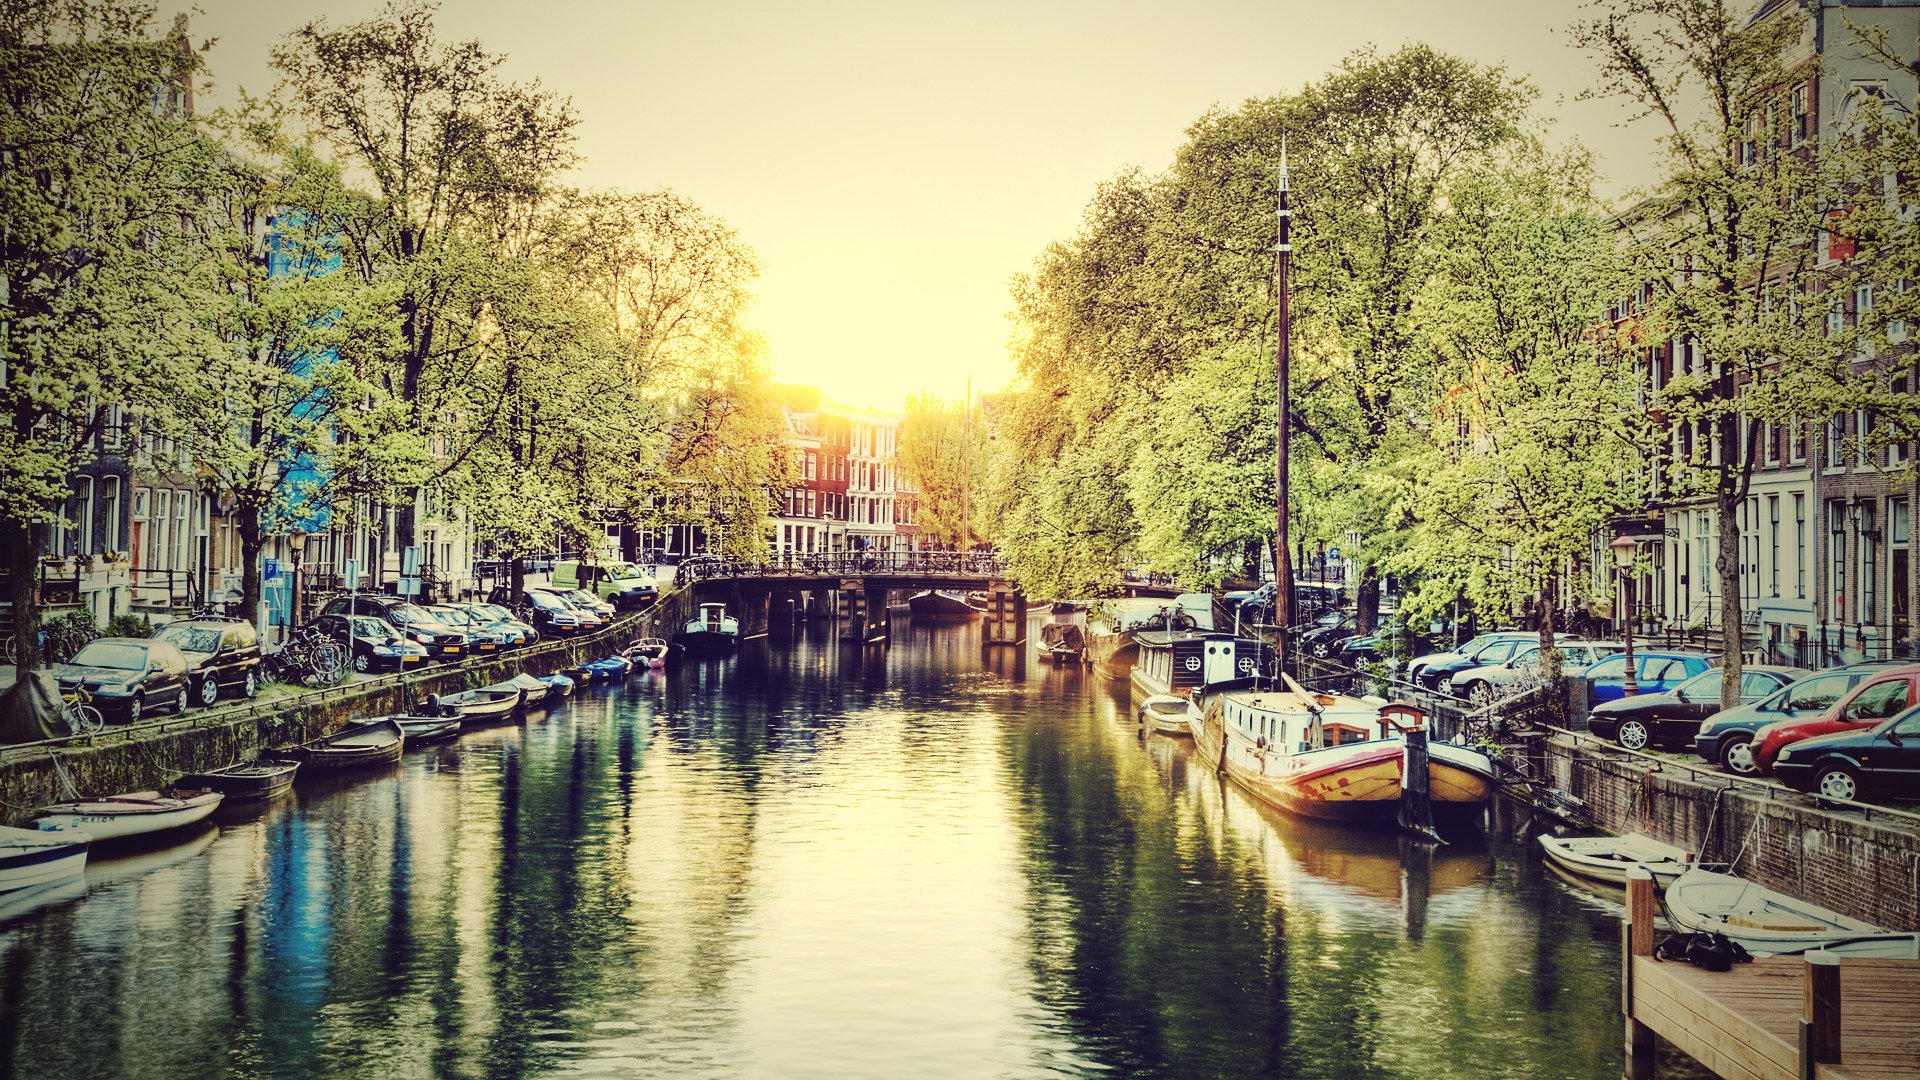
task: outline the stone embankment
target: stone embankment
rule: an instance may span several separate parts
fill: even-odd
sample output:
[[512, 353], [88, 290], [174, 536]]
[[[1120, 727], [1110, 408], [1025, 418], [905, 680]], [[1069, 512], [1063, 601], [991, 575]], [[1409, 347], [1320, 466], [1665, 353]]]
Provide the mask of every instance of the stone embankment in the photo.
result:
[[1569, 814], [1611, 834], [1641, 833], [1698, 855], [1703, 863], [1731, 864], [1738, 874], [1767, 887], [1891, 929], [1920, 929], [1920, 816], [1898, 811], [1830, 808], [1778, 786], [1736, 780], [1699, 766], [1623, 754], [1579, 736], [1561, 733], [1529, 736], [1509, 752], [1507, 761], [1537, 783], [1536, 802], [1544, 808]]
[[505, 680], [522, 671], [542, 677], [616, 650], [639, 636], [670, 636], [683, 612], [683, 594], [668, 595], [643, 613], [625, 616], [591, 635], [545, 642], [501, 655], [330, 687], [267, 702], [237, 703], [128, 727], [111, 726], [101, 735], [0, 748], [0, 822], [17, 826], [41, 806], [73, 797], [153, 789], [187, 773], [209, 770], [252, 759], [266, 748], [291, 746], [327, 735], [359, 719], [401, 713], [439, 694], [449, 694]]

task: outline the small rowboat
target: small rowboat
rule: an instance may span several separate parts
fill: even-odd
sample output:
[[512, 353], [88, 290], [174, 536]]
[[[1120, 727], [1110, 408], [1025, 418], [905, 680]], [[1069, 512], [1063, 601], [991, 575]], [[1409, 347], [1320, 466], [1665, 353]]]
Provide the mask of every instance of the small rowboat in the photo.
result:
[[1777, 892], [1736, 876], [1695, 869], [1671, 882], [1664, 895], [1670, 921], [1687, 931], [1723, 933], [1755, 956], [1789, 954], [1820, 950], [1852, 956], [1920, 960], [1920, 932], [1890, 931]]
[[596, 681], [624, 676], [632, 669], [634, 663], [620, 656], [607, 656], [587, 662], [582, 666], [590, 675]]
[[185, 775], [175, 785], [182, 788], [205, 789], [222, 792], [230, 803], [271, 799], [291, 789], [296, 774], [300, 766], [297, 761], [267, 760], [245, 763], [210, 772]]
[[32, 822], [34, 827], [46, 832], [81, 832], [98, 842], [148, 835], [198, 823], [211, 815], [225, 797], [222, 792], [191, 789], [169, 789], [165, 791], [143, 791], [90, 800], [75, 800], [39, 808]]
[[0, 893], [28, 888], [79, 876], [84, 868], [91, 838], [88, 834], [74, 831], [49, 832], [0, 826]]
[[462, 722], [461, 716], [455, 715], [425, 716], [421, 715], [398, 715], [390, 718], [404, 731], [406, 748], [456, 737], [459, 733]]
[[564, 674], [556, 673], [545, 677], [544, 681], [549, 685], [549, 699], [570, 697], [576, 688], [574, 679]]
[[1155, 695], [1143, 700], [1140, 712], [1141, 722], [1155, 733], [1176, 736], [1190, 735], [1190, 704], [1187, 698], [1170, 695]]
[[659, 670], [665, 666], [670, 650], [670, 646], [663, 638], [639, 638], [629, 646], [626, 655], [637, 663], [644, 663], [651, 669]]
[[514, 690], [524, 691], [523, 708], [532, 708], [543, 703], [549, 695], [552, 686], [546, 681], [523, 672], [504, 682], [483, 688], [490, 691], [503, 692]]
[[516, 687], [509, 689], [492, 688], [466, 691], [458, 694], [440, 696], [436, 699], [439, 709], [458, 713], [461, 719], [471, 722], [508, 719], [518, 710], [524, 693]]
[[1622, 836], [1580, 837], [1568, 838], [1543, 834], [1539, 839], [1544, 852], [1559, 867], [1578, 876], [1614, 885], [1625, 886], [1627, 871], [1642, 866], [1651, 873], [1658, 887], [1664, 888], [1692, 867], [1685, 852], [1640, 834], [1629, 834]]
[[380, 719], [348, 727], [330, 736], [278, 752], [280, 756], [303, 763], [309, 772], [316, 770], [333, 770], [391, 764], [400, 760], [405, 740], [404, 730], [393, 719]]

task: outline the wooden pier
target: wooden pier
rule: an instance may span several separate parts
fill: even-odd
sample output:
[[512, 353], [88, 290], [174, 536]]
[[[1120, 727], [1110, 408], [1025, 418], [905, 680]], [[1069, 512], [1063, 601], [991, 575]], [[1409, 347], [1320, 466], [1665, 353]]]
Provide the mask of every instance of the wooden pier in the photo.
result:
[[1723, 973], [1654, 958], [1654, 883], [1644, 870], [1630, 871], [1623, 957], [1623, 1010], [1626, 1020], [1627, 1075], [1632, 1078], [1653, 1077], [1655, 1034], [1728, 1080], [1888, 1080], [1920, 1077], [1920, 961], [1842, 957], [1824, 952], [1758, 959]]

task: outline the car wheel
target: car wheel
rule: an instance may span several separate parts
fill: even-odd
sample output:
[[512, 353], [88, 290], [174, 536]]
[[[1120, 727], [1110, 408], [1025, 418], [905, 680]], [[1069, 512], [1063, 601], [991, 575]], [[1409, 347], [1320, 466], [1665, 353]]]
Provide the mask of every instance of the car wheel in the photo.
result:
[[257, 694], [258, 686], [258, 679], [257, 672], [251, 669], [246, 673], [243, 689], [244, 698], [251, 699]]
[[1616, 735], [1616, 741], [1622, 746], [1631, 750], [1643, 750], [1650, 743], [1649, 731], [1645, 724], [1636, 720], [1628, 720], [1621, 724]]
[[[183, 684], [175, 697], [171, 711], [176, 715], [184, 714], [190, 706], [190, 695], [188, 686]], [[217, 697], [217, 683], [215, 685]]]
[[355, 672], [365, 674], [371, 672], [372, 666], [370, 657], [363, 653], [356, 653], [352, 660], [352, 667]]
[[144, 703], [143, 694], [136, 692], [128, 706], [128, 725], [140, 723], [144, 713]]
[[1813, 789], [1817, 794], [1829, 798], [1853, 801], [1859, 798], [1859, 779], [1855, 770], [1848, 765], [1836, 763], [1821, 768], [1815, 775]]
[[1751, 739], [1737, 739], [1728, 742], [1722, 748], [1719, 755], [1722, 768], [1731, 773], [1742, 776], [1752, 776], [1758, 772], [1754, 761], [1752, 743]]
[[1489, 683], [1482, 681], [1475, 681], [1469, 685], [1464, 696], [1477, 708], [1485, 708], [1492, 705], [1498, 699]]
[[200, 682], [198, 690], [199, 703], [205, 707], [211, 707], [217, 703], [219, 696], [219, 685], [217, 679], [210, 674]]

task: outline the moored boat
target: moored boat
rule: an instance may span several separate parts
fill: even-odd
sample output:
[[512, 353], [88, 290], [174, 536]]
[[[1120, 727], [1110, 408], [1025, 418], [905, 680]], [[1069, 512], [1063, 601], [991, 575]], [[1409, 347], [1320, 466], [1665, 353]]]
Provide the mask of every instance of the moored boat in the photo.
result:
[[219, 791], [225, 795], [227, 803], [262, 801], [273, 798], [291, 789], [300, 765], [297, 761], [269, 759], [233, 765], [223, 769], [183, 776], [176, 782], [176, 787]]
[[75, 800], [48, 805], [37, 810], [31, 824], [41, 831], [84, 833], [96, 842], [101, 842], [149, 835], [198, 823], [212, 814], [226, 797], [222, 792], [202, 789], [169, 789], [127, 793], [103, 798]]
[[522, 672], [505, 681], [483, 688], [490, 691], [506, 692], [518, 689], [524, 693], [522, 708], [531, 709], [543, 703], [548, 696], [552, 688], [545, 680]]
[[738, 620], [726, 613], [724, 604], [709, 603], [699, 605], [697, 616], [685, 623], [678, 640], [683, 647], [691, 651], [724, 651], [733, 649], [741, 639]]
[[401, 760], [405, 737], [403, 729], [389, 717], [351, 726], [324, 738], [275, 752], [275, 756], [301, 762], [309, 774], [314, 770], [334, 770], [390, 764]]
[[1140, 707], [1141, 722], [1155, 733], [1170, 735], [1191, 735], [1189, 719], [1191, 704], [1187, 698], [1173, 695], [1155, 695], [1145, 700]]
[[511, 718], [520, 706], [523, 694], [519, 687], [507, 688], [492, 687], [465, 691], [455, 694], [438, 696], [435, 700], [437, 710], [456, 713], [463, 721], [482, 722]]
[[1627, 872], [1636, 867], [1645, 868], [1652, 874], [1657, 885], [1665, 887], [1692, 867], [1687, 854], [1679, 849], [1640, 834], [1591, 837], [1561, 837], [1545, 834], [1538, 838], [1544, 852], [1554, 864], [1578, 876], [1605, 883], [1624, 886]]
[[663, 639], [655, 637], [638, 639], [631, 644], [627, 651], [628, 657], [638, 663], [643, 663], [651, 669], [657, 670], [664, 667], [670, 653], [671, 646]]
[[1086, 637], [1082, 625], [1074, 623], [1046, 623], [1040, 627], [1039, 659], [1060, 664], [1079, 664], [1084, 660], [1087, 650]]
[[[1382, 713], [1399, 709], [1380, 701], [1309, 692], [1284, 675], [1278, 687], [1250, 679], [1209, 686], [1196, 693], [1188, 724], [1201, 757], [1259, 798], [1281, 809], [1309, 818], [1352, 822], [1391, 819], [1399, 812], [1407, 744], [1399, 727]], [[1494, 793], [1492, 760], [1479, 751], [1442, 742], [1427, 743], [1428, 792], [1435, 816], [1461, 816], [1479, 811]]]
[[575, 681], [571, 676], [559, 673], [555, 673], [545, 677], [543, 681], [547, 683], [549, 688], [549, 699], [570, 697], [576, 688]]
[[907, 606], [911, 614], [919, 618], [948, 619], [963, 619], [982, 614], [985, 609], [984, 604], [977, 604], [967, 593], [945, 590], [925, 590], [908, 597]]
[[0, 893], [29, 888], [81, 875], [92, 838], [88, 833], [66, 830], [51, 832], [0, 826]]
[[1139, 654], [1128, 676], [1132, 690], [1137, 698], [1184, 694], [1201, 686], [1257, 676], [1270, 670], [1272, 663], [1272, 647], [1260, 640], [1200, 631], [1144, 630], [1134, 633]]
[[1775, 891], [1737, 876], [1696, 869], [1677, 877], [1665, 890], [1665, 909], [1674, 926], [1694, 932], [1721, 933], [1756, 956], [1800, 953], [1819, 950], [1851, 956], [1920, 960], [1920, 932], [1887, 930]]
[[405, 747], [409, 748], [456, 737], [460, 731], [463, 719], [458, 715], [397, 715], [390, 718], [400, 727], [405, 737]]

